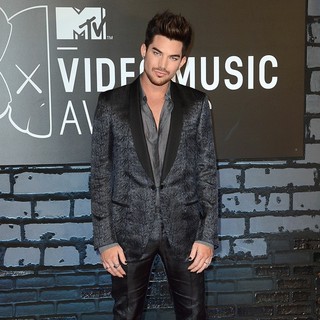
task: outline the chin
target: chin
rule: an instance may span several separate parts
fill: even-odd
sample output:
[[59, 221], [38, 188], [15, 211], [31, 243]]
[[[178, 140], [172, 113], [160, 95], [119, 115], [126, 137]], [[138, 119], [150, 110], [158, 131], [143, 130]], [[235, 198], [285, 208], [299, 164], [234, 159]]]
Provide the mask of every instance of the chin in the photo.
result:
[[161, 86], [166, 84], [172, 79], [170, 78], [167, 78], [163, 79], [151, 79], [151, 81], [154, 85]]

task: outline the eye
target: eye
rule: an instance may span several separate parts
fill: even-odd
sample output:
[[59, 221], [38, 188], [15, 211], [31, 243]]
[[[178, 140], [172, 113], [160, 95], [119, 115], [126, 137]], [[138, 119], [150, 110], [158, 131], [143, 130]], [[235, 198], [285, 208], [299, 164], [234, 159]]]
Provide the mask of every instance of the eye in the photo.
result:
[[153, 51], [153, 54], [156, 56], [160, 56], [162, 54], [158, 51]]

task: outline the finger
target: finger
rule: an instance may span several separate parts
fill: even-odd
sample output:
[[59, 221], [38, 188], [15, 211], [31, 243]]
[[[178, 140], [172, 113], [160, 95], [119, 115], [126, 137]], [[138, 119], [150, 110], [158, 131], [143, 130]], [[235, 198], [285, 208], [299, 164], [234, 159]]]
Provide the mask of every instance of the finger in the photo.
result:
[[123, 278], [125, 275], [126, 274], [122, 267], [118, 268], [115, 268], [111, 271], [113, 271], [113, 275], [117, 277]]
[[103, 261], [102, 264], [103, 262], [103, 266], [106, 271], [110, 273], [112, 273], [111, 266], [110, 267], [109, 263]]
[[209, 267], [212, 261], [212, 257], [210, 256], [209, 258], [205, 260], [203, 265], [202, 268], [200, 268], [197, 272], [199, 273], [203, 271]]
[[207, 267], [208, 266], [205, 262], [201, 267], [201, 268], [196, 271], [196, 273], [200, 273], [204, 271]]
[[205, 259], [203, 258], [204, 259], [197, 260], [197, 259], [189, 266], [188, 270], [192, 272], [196, 272], [200, 270], [203, 267]]
[[109, 264], [103, 261], [102, 262], [104, 269], [108, 270], [110, 268]]
[[121, 266], [120, 266], [116, 268], [113, 266], [109, 266], [111, 267], [107, 270], [112, 276], [117, 277], [123, 278], [125, 274], [125, 273]]
[[104, 269], [108, 270], [110, 267], [109, 263], [105, 260], [107, 259], [103, 259], [101, 255], [101, 262], [104, 268]]
[[122, 264], [126, 265], [127, 263], [125, 255], [123, 251], [124, 250], [121, 250], [118, 255], [119, 255], [119, 260], [120, 260]]
[[206, 259], [205, 261], [201, 261], [198, 265], [190, 270], [192, 272], [200, 273], [204, 271], [204, 270], [208, 268], [211, 262], [208, 262]]
[[200, 261], [198, 260], [194, 260], [192, 264], [190, 264], [190, 267], [189, 265], [188, 270], [192, 271], [193, 273], [195, 269], [200, 265]]
[[110, 259], [102, 259], [103, 266], [107, 272], [109, 272], [111, 275], [119, 277], [123, 277], [125, 274], [125, 272], [119, 263], [120, 262], [114, 262]]
[[197, 251], [196, 253], [196, 257], [195, 257], [193, 262], [189, 267], [188, 269], [191, 270], [196, 268], [201, 267], [207, 257], [208, 256], [204, 256], [201, 252]]
[[202, 259], [198, 260], [197, 261], [198, 256], [195, 260], [189, 267], [188, 269], [192, 272], [199, 272], [197, 271], [201, 270], [200, 272], [207, 268], [211, 263], [212, 259], [212, 256], [208, 256], [210, 257], [203, 257]]
[[122, 266], [119, 262], [120, 261], [113, 263], [110, 268], [113, 273], [113, 275], [120, 277], [122, 277], [126, 274]]
[[194, 245], [193, 245], [190, 253], [189, 258], [188, 260], [190, 261], [194, 260], [195, 256], [196, 258], [197, 251], [197, 247]]

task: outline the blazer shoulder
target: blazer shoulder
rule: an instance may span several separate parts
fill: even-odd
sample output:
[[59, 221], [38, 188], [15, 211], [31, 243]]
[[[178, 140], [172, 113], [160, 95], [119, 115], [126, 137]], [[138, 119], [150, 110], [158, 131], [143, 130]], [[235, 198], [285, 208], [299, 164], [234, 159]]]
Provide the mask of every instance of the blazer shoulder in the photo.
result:
[[203, 92], [199, 90], [189, 87], [176, 83], [172, 83], [171, 90], [171, 97], [175, 105], [179, 108], [186, 110], [202, 109], [202, 105], [203, 106], [208, 104], [208, 99], [207, 95]]
[[99, 103], [101, 104], [118, 103], [122, 101], [126, 98], [129, 93], [130, 87], [130, 85], [127, 85], [123, 86], [106, 91], [99, 94]]
[[130, 101], [131, 88], [135, 88], [132, 83], [106, 91], [99, 94], [98, 103], [95, 114], [96, 117], [102, 116], [106, 114], [114, 113], [123, 114], [127, 114], [129, 109]]
[[172, 82], [171, 87], [172, 85], [172, 90], [176, 92], [176, 94], [180, 95], [182, 98], [187, 100], [192, 103], [193, 102], [202, 101], [207, 98], [207, 95], [203, 92], [199, 90], [174, 82]]

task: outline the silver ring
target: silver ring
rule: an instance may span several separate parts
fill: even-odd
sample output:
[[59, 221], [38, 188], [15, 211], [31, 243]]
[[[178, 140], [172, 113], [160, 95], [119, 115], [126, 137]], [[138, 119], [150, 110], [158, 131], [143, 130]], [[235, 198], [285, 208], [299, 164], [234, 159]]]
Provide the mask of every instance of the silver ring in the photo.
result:
[[119, 266], [119, 264], [115, 264], [114, 267], [116, 270]]

